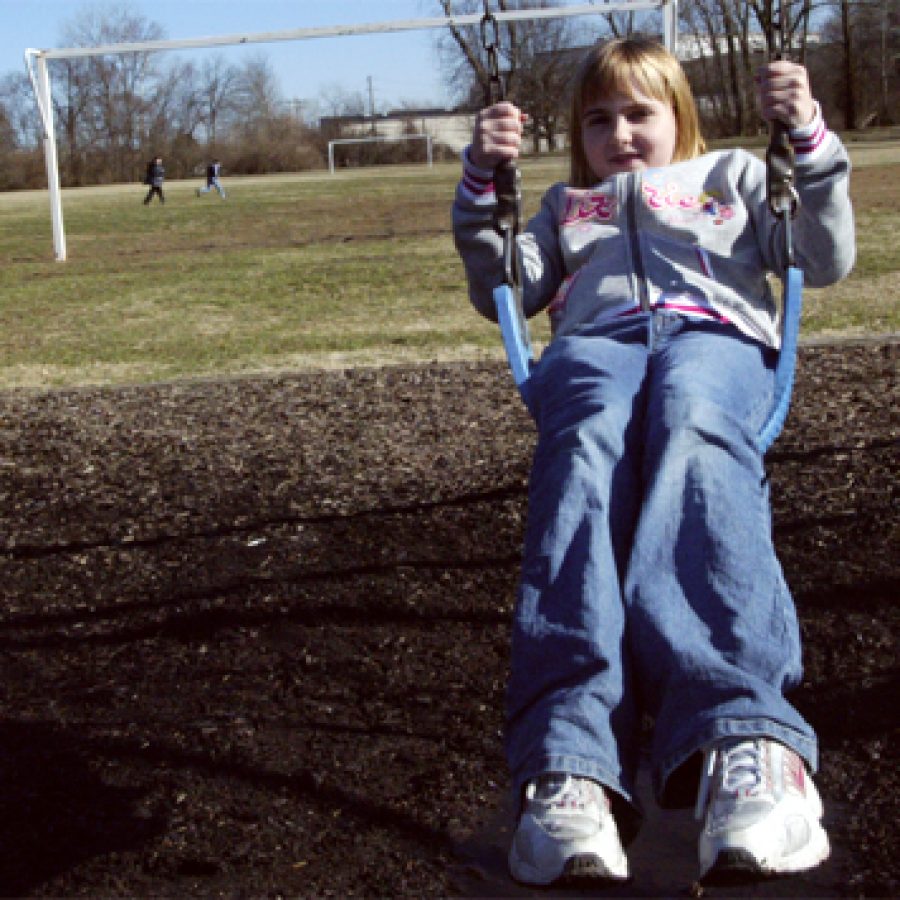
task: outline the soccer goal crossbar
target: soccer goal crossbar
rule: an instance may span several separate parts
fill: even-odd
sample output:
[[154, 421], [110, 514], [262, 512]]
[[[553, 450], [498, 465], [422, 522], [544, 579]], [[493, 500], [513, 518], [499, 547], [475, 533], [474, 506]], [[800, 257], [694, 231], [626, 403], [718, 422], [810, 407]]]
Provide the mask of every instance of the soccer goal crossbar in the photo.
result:
[[[210, 48], [227, 46], [390, 33], [478, 25], [484, 17], [479, 13], [441, 17], [294, 29], [279, 31], [167, 40], [119, 43], [86, 47], [25, 50], [25, 63], [34, 92], [42, 126], [42, 139], [47, 173], [55, 256], [57, 261], [66, 261], [66, 250], [52, 100], [52, 89], [47, 62], [53, 59], [70, 59], [108, 55], [160, 51]], [[663, 43], [674, 52], [677, 48], [677, 0], [606, 0], [599, 2], [546, 8], [498, 11], [493, 14], [498, 23], [608, 14], [614, 12], [627, 12], [660, 10], [663, 18]]]

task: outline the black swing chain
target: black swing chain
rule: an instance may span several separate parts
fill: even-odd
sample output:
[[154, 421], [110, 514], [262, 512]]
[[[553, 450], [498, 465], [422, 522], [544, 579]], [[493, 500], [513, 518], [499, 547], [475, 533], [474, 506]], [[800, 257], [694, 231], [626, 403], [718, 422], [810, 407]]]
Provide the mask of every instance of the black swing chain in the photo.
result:
[[[791, 221], [799, 206], [799, 199], [794, 186], [795, 164], [795, 153], [789, 138], [789, 129], [783, 122], [776, 120], [772, 124], [770, 141], [766, 153], [767, 175], [767, 191], [769, 206], [774, 215], [783, 220], [786, 261], [787, 266], [794, 266], [794, 256]], [[770, 58], [777, 60], [785, 59], [790, 38], [785, 7], [787, 0], [780, 0], [778, 27], [778, 48], [770, 47]]]
[[492, 105], [505, 99], [505, 91], [499, 68], [499, 23], [489, 8], [488, 0], [484, 0], [485, 11], [480, 23], [480, 29], [482, 45], [487, 57], [488, 81], [485, 90], [485, 105]]
[[[504, 161], [495, 168], [493, 179], [497, 204], [493, 220], [495, 229], [503, 238], [503, 254], [505, 283], [517, 288], [520, 282], [517, 255], [515, 251], [515, 238], [519, 231], [521, 203], [521, 178], [519, 170], [512, 161]], [[482, 45], [487, 57], [488, 81], [485, 92], [488, 106], [505, 100], [505, 89], [499, 67], [499, 23], [489, 8], [489, 0], [484, 0], [484, 13], [480, 24]]]

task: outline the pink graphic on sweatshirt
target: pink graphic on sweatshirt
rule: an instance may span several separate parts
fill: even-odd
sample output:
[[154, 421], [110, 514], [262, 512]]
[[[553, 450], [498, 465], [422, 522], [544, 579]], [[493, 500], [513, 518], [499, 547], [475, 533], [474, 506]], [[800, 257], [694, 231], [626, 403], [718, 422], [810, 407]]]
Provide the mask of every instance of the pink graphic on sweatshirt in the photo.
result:
[[[680, 190], [677, 184], [671, 182], [663, 184], [647, 182], [641, 186], [645, 204], [653, 211], [675, 211], [684, 214], [683, 219], [695, 218], [698, 214], [711, 217], [714, 225], [720, 225], [733, 217], [735, 213], [732, 206], [724, 202], [714, 193], [706, 191], [696, 194]], [[682, 217], [675, 215], [674, 220]]]
[[616, 216], [616, 199], [612, 194], [590, 191], [571, 190], [567, 190], [566, 203], [562, 216], [561, 225], [566, 226], [584, 224], [591, 222], [611, 222]]

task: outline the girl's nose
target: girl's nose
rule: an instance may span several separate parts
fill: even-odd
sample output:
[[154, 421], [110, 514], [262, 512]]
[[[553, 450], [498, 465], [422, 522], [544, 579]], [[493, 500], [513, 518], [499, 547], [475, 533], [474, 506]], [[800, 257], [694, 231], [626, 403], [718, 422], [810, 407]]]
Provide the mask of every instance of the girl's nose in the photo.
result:
[[616, 140], [621, 142], [626, 141], [630, 138], [630, 126], [626, 116], [616, 116], [613, 122], [613, 135]]

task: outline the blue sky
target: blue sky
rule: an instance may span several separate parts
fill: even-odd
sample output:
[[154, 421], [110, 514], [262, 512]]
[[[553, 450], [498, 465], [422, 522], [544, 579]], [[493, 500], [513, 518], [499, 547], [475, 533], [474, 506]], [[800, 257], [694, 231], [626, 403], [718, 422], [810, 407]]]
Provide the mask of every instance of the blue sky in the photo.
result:
[[[0, 77], [12, 71], [24, 72], [23, 51], [28, 47], [40, 49], [63, 46], [63, 26], [77, 19], [79, 10], [123, 6], [160, 25], [169, 39], [284, 30], [346, 24], [430, 18], [441, 16], [438, 0], [131, 0], [94, 2], [77, 0], [0, 0]], [[368, 104], [370, 76], [376, 108], [384, 109], [407, 101], [423, 105], [442, 105], [449, 100], [434, 44], [441, 32], [434, 29], [383, 35], [366, 35], [177, 52], [183, 57], [222, 53], [237, 65], [250, 56], [264, 55], [271, 63], [285, 99], [317, 100], [323, 93], [337, 89], [362, 95]]]

